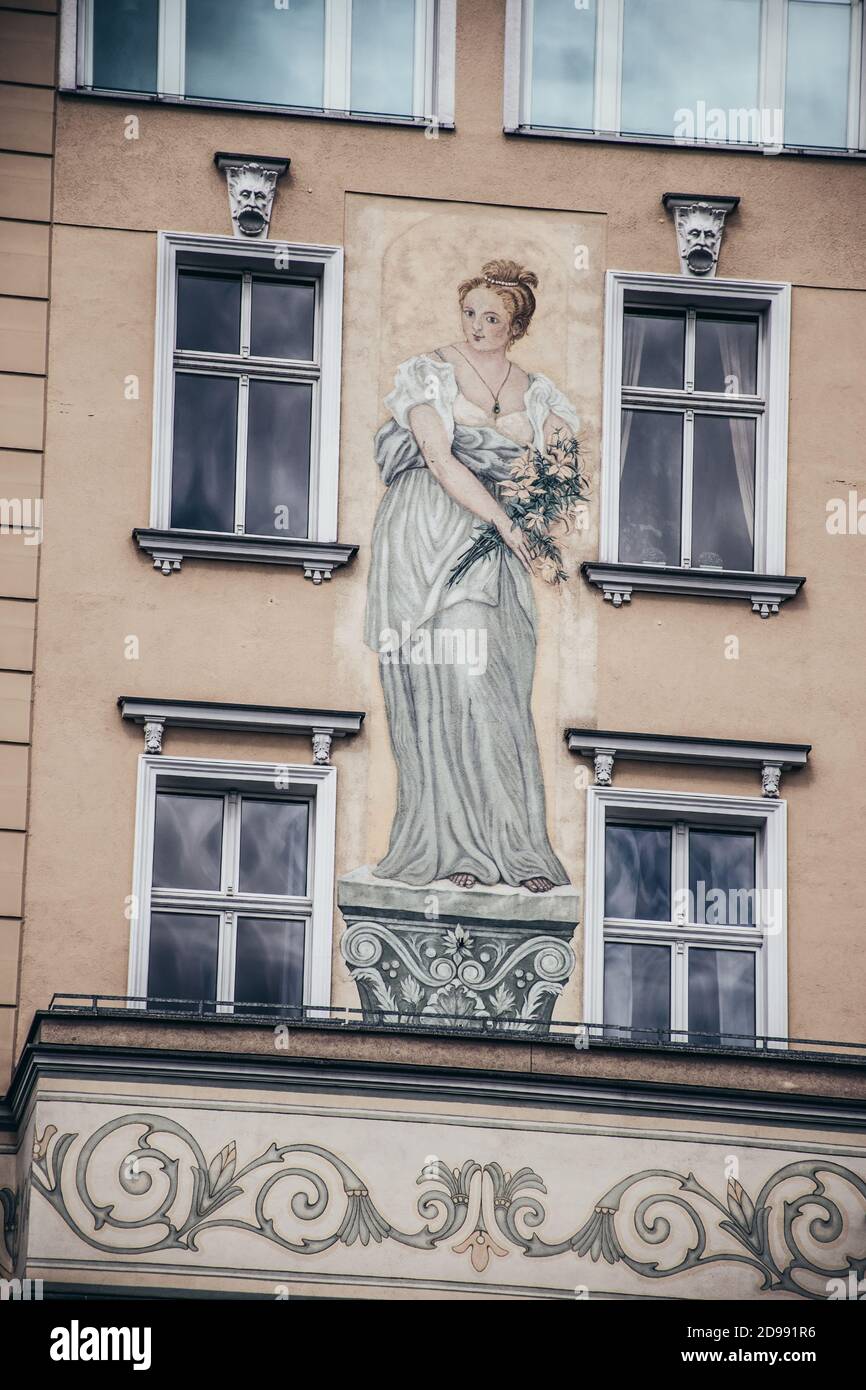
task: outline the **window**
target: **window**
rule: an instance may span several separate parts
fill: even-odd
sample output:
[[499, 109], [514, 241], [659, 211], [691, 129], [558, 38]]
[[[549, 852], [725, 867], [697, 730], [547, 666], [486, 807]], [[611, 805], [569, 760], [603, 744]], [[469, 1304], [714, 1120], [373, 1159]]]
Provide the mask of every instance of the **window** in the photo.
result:
[[177, 1001], [171, 1008], [198, 1011], [200, 1001], [207, 1001], [211, 1011], [289, 1015], [301, 1005], [329, 1003], [333, 867], [334, 769], [309, 767], [290, 768], [144, 756], [142, 760], [137, 834], [130, 995]]
[[185, 531], [291, 540], [332, 541], [336, 538], [342, 252], [337, 248], [304, 248], [264, 242], [254, 250], [226, 237], [160, 236], [160, 289], [157, 319], [157, 378], [152, 526]]
[[613, 274], [608, 275], [602, 547], [602, 561], [625, 565], [678, 567], [706, 572], [784, 574], [787, 429], [789, 287], [717, 280], [705, 288], [678, 277]]
[[862, 0], [510, 0], [506, 63], [506, 128], [695, 143], [720, 143], [857, 152], [866, 148], [862, 16]]
[[440, 122], [452, 119], [454, 0], [269, 0], [81, 0], [65, 0], [64, 23], [68, 35], [81, 17], [75, 39], [66, 46], [75, 56], [61, 75], [62, 85], [109, 93], [132, 93], [169, 99], [252, 105], [427, 122], [437, 115]]
[[591, 788], [588, 797], [586, 1017], [593, 1024], [602, 1023], [606, 1038], [738, 1047], [760, 1045], [764, 1036], [784, 1037], [786, 1030], [785, 805], [749, 799]]

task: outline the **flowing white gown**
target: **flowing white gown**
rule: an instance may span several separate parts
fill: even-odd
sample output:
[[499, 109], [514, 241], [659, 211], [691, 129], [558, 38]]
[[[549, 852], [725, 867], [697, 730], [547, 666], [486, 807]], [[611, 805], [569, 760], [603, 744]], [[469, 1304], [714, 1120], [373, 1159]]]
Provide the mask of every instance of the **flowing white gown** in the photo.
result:
[[[409, 425], [410, 409], [425, 402], [436, 409], [448, 433], [453, 454], [494, 493], [528, 445], [543, 449], [545, 421], [553, 413], [577, 434], [579, 423], [573, 407], [547, 377], [531, 374], [522, 411], [500, 417], [494, 429], [477, 406], [460, 396], [453, 367], [441, 357], [420, 355], [401, 364], [386, 403], [392, 417], [375, 435], [375, 456], [387, 489], [374, 525], [364, 641], [380, 655], [397, 634], [399, 645], [379, 659], [399, 786], [388, 853], [374, 871], [378, 876], [421, 886], [457, 872], [472, 874], [483, 884], [516, 884], [541, 875], [560, 886], [569, 880], [548, 839], [543, 784], [531, 707], [536, 641], [536, 619], [531, 580], [511, 551], [504, 547], [478, 563], [450, 589], [447, 580], [483, 522], [452, 499], [428, 469]], [[486, 634], [486, 664], [481, 671], [466, 663], [412, 661], [411, 647], [426, 628], [434, 651], [437, 628]]]

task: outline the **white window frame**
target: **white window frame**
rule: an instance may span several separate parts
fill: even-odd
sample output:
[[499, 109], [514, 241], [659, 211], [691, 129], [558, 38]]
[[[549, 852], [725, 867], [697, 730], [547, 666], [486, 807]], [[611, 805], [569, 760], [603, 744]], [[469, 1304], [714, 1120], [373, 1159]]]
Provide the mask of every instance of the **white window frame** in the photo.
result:
[[[626, 304], [648, 307], [694, 307], [720, 312], [733, 309], [760, 314], [758, 396], [738, 399], [765, 402], [756, 433], [754, 569], [745, 573], [779, 575], [785, 574], [787, 490], [787, 464], [791, 289], [790, 284], [726, 279], [699, 280], [689, 277], [610, 271], [606, 273], [600, 552], [601, 561], [618, 564], [622, 386], [623, 321]], [[695, 568], [696, 573], [709, 578], [715, 571]], [[664, 393], [647, 390], [647, 399], [661, 397]], [[653, 564], [628, 564], [652, 572]], [[696, 395], [696, 402], [707, 399]]]
[[[128, 991], [134, 1009], [147, 994], [156, 795], [160, 788], [207, 791], [209, 785], [223, 792], [228, 784], [246, 794], [284, 792], [286, 799], [310, 798], [308, 897], [295, 915], [306, 914], [303, 1003], [307, 1006], [330, 1008], [331, 988], [336, 801], [336, 770], [333, 766], [295, 765], [144, 755], [139, 758], [132, 893]], [[232, 998], [235, 960], [221, 940], [217, 998], [228, 1001]], [[236, 914], [256, 916], [256, 899], [237, 895]], [[191, 894], [191, 911], [203, 911], [202, 894]], [[222, 911], [217, 905], [207, 911]], [[268, 899], [258, 898], [259, 907]]]
[[[343, 252], [341, 247], [299, 245], [271, 240], [245, 244], [234, 238], [163, 232], [158, 235], [157, 300], [156, 308], [151, 509], [151, 527], [166, 530], [171, 529], [171, 500], [175, 371], [192, 365], [200, 354], [175, 352], [177, 272], [185, 254], [206, 270], [209, 254], [223, 266], [228, 257], [239, 267], [273, 271], [277, 252], [292, 263], [287, 278], [308, 266], [318, 281], [314, 363], [298, 371], [314, 381], [309, 496], [309, 541], [332, 542], [337, 540], [340, 426], [340, 387], [343, 275]], [[286, 377], [286, 365], [274, 369], [251, 365], [250, 375]], [[236, 494], [243, 485], [244, 464], [237, 469]], [[243, 391], [239, 396], [239, 412], [242, 416]], [[235, 529], [226, 536], [246, 534]], [[290, 379], [300, 379], [297, 373], [289, 372]], [[296, 539], [286, 533], [286, 543]]]
[[[778, 148], [771, 144], [679, 139], [671, 135], [644, 135], [620, 132], [624, 0], [597, 0], [593, 130], [560, 128], [555, 131], [532, 126], [531, 113], [533, 0], [506, 0], [505, 88], [504, 127], [509, 132], [568, 135], [578, 138], [623, 140], [630, 143], [693, 144], [699, 146], [749, 149]], [[863, 20], [864, 0], [851, 0], [851, 61], [849, 76], [847, 139], [846, 148], [786, 146], [784, 142], [784, 99], [786, 80], [788, 0], [763, 0], [760, 21], [759, 108], [783, 112], [782, 145], [788, 149], [808, 154], [829, 152], [862, 156], [866, 151], [866, 25]]]
[[[307, 108], [215, 98], [188, 98], [195, 105], [212, 105], [321, 114], [384, 122], [453, 125], [456, 16], [456, 0], [415, 0], [415, 31], [413, 109], [411, 116], [353, 112], [350, 101], [352, 0], [326, 0], [323, 108]], [[114, 93], [112, 89], [92, 88], [93, 0], [62, 0], [60, 82], [61, 90], [98, 90], [101, 94], [122, 96], [127, 102], [133, 96], [184, 103], [185, 23], [186, 0], [160, 0], [156, 93]]]
[[[784, 800], [649, 790], [589, 787], [587, 791], [585, 913], [584, 1019], [593, 1026], [603, 1025], [604, 949], [606, 941], [672, 946], [672, 992], [671, 1031], [687, 1042], [684, 1034], [688, 947], [752, 949], [756, 952], [756, 1035], [787, 1038], [787, 808]], [[607, 821], [631, 818], [652, 823], [669, 823], [720, 828], [752, 828], [758, 831], [757, 888], [779, 890], [779, 920], [771, 930], [761, 921], [752, 926], [722, 926], [684, 923], [623, 923], [621, 928], [605, 926], [605, 836]], [[769, 1047], [784, 1047], [778, 1041]]]

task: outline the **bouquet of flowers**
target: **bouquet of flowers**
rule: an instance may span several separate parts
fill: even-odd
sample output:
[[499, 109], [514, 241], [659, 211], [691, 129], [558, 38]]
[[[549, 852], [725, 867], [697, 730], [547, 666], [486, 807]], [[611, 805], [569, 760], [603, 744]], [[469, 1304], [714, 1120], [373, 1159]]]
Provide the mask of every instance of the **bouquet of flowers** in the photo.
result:
[[[538, 562], [538, 572], [547, 583], [560, 584], [569, 577], [564, 569], [560, 550], [553, 536], [554, 527], [561, 534], [570, 530], [587, 499], [586, 479], [581, 470], [579, 444], [566, 430], [558, 430], [544, 452], [532, 447], [511, 466], [511, 477], [499, 485], [500, 500], [508, 517], [524, 534], [532, 560]], [[449, 576], [449, 587], [459, 581], [475, 563], [505, 544], [493, 522], [482, 528]]]

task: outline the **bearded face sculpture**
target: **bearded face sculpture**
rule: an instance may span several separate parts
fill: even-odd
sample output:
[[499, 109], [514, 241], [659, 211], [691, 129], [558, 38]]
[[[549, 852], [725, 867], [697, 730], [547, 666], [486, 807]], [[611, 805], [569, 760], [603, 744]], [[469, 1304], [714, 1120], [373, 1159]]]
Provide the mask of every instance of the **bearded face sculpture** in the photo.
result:
[[226, 175], [234, 235], [250, 239], [266, 239], [268, 234], [277, 180], [288, 168], [289, 160], [232, 156], [219, 153], [216, 157], [216, 164]]
[[702, 278], [714, 276], [717, 269], [726, 216], [740, 201], [736, 198], [700, 198], [667, 194], [663, 200], [668, 210], [673, 210], [681, 273]]

